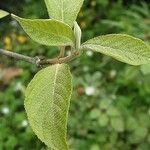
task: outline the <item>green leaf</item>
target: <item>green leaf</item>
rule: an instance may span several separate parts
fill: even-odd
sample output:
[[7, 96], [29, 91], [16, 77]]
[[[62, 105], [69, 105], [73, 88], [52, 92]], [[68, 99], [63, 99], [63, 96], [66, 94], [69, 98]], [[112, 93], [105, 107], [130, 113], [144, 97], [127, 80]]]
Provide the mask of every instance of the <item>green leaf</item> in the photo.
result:
[[135, 143], [139, 143], [144, 140], [147, 136], [148, 132], [148, 128], [140, 126], [138, 127], [134, 130], [134, 131], [129, 137], [128, 139], [130, 143], [135, 144]]
[[74, 33], [76, 41], [75, 48], [77, 50], [79, 50], [81, 45], [81, 40], [82, 32], [80, 27], [76, 21], [74, 23]]
[[76, 19], [82, 5], [84, 0], [45, 0], [45, 1], [47, 8], [50, 18], [52, 18], [66, 23], [67, 24], [72, 27], [74, 22]]
[[25, 97], [25, 107], [29, 121], [30, 124], [33, 130], [40, 140], [44, 142], [49, 148], [56, 150], [60, 149], [63, 150], [68, 150], [68, 147], [66, 141], [66, 136], [68, 113], [70, 102], [71, 95], [72, 91], [72, 79], [68, 65], [64, 64], [56, 64], [41, 70], [35, 76], [28, 86], [26, 90]]
[[92, 111], [90, 113], [90, 117], [91, 119], [95, 119], [99, 118], [101, 114], [100, 115], [100, 110], [95, 108], [96, 109], [92, 109]]
[[140, 69], [142, 70], [140, 71], [144, 74], [142, 75], [149, 75], [150, 73], [150, 64], [144, 64], [146, 65], [142, 65]]
[[99, 121], [98, 121], [100, 126], [103, 127], [107, 126], [109, 122], [109, 118], [108, 118], [107, 114], [103, 113], [103, 115], [102, 113], [99, 119]]
[[128, 66], [125, 68], [124, 77], [125, 75], [125, 80], [128, 81], [132, 81], [138, 77], [139, 73], [139, 65], [138, 67], [132, 66]]
[[90, 148], [90, 150], [100, 150], [99, 145], [97, 144], [93, 144]]
[[150, 144], [150, 133], [147, 138], [147, 139]]
[[61, 22], [51, 19], [33, 19], [35, 20], [21, 18], [17, 16], [13, 15], [11, 16], [16, 19], [20, 24], [23, 28], [26, 33], [35, 41], [41, 44], [51, 46], [74, 46], [74, 34], [71, 28], [67, 25]]
[[120, 117], [112, 117], [111, 120], [111, 124], [112, 128], [118, 132], [123, 132], [124, 130], [124, 122], [122, 118]]
[[105, 110], [107, 110], [109, 107], [111, 103], [111, 101], [107, 100], [102, 100], [101, 99], [100, 104], [99, 106], [102, 111]]
[[5, 11], [0, 9], [0, 19], [8, 15], [9, 15], [9, 13]]
[[132, 116], [128, 116], [126, 122], [126, 130], [131, 131], [135, 130], [138, 126], [138, 121], [133, 117]]
[[110, 106], [107, 111], [107, 115], [111, 117], [116, 117], [120, 116], [120, 111], [119, 113], [118, 109], [113, 106]]
[[102, 53], [112, 57], [120, 61], [133, 65], [138, 65], [150, 63], [150, 47], [147, 45], [141, 40], [128, 35], [122, 34], [111, 34], [109, 35], [105, 35], [97, 37], [93, 39], [89, 40], [82, 45], [82, 48], [85, 49], [90, 49], [94, 51]]

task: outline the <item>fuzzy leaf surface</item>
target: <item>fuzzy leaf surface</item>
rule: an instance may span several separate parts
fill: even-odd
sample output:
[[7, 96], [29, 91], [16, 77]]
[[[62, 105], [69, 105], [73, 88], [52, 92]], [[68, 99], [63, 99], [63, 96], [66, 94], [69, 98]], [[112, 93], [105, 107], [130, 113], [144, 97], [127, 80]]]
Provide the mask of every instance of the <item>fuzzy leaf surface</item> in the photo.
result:
[[82, 5], [84, 0], [45, 0], [45, 1], [47, 8], [50, 18], [52, 18], [66, 23], [67, 24], [72, 27], [74, 22], [76, 19]]
[[39, 43], [44, 45], [51, 46], [73, 46], [74, 44], [74, 34], [71, 28], [67, 25], [62, 22], [56, 21], [58, 20], [50, 19], [33, 19], [35, 20], [21, 18], [14, 15], [12, 15], [20, 24], [24, 30], [30, 37], [30, 38]]
[[89, 49], [112, 57], [122, 62], [124, 62], [133, 65], [138, 65], [150, 63], [150, 46], [147, 45], [141, 40], [128, 35], [122, 34], [111, 34], [109, 35], [105, 35], [94, 38], [89, 40], [82, 45], [82, 48], [85, 49]]
[[41, 70], [35, 76], [28, 86], [25, 93], [25, 107], [27, 114], [29, 122], [33, 130], [40, 140], [44, 142], [48, 147], [54, 150], [68, 150], [68, 148], [66, 140], [68, 113], [70, 102], [71, 95], [72, 91], [72, 77], [68, 65], [64, 64], [56, 64]]
[[9, 13], [5, 11], [0, 9], [0, 19], [8, 15], [9, 15]]

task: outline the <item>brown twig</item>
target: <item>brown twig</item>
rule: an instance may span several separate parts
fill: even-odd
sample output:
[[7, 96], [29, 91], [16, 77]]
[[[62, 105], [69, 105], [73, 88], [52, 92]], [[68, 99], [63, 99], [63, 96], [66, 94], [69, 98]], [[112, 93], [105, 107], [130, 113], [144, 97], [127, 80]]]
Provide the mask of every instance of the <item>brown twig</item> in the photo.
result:
[[59, 63], [63, 63], [68, 62], [72, 60], [78, 56], [80, 54], [78, 52], [74, 52], [72, 55], [61, 58], [48, 59], [42, 60], [39, 62], [39, 65], [54, 64]]
[[60, 56], [56, 58], [50, 59], [39, 59], [41, 58], [37, 56], [35, 57], [31, 57], [20, 54], [13, 52], [7, 51], [9, 50], [0, 49], [0, 55], [3, 55], [13, 58], [20, 60], [25, 61], [29, 63], [34, 64], [38, 66], [52, 64], [63, 63], [68, 62], [77, 57], [79, 54], [78, 52], [75, 52], [69, 56], [63, 57], [60, 58]]
[[13, 52], [11, 52], [7, 50], [0, 49], [0, 54], [3, 55], [14, 58], [20, 60], [22, 60], [33, 64], [37, 63], [35, 62], [38, 61], [37, 57], [31, 57], [20, 54]]

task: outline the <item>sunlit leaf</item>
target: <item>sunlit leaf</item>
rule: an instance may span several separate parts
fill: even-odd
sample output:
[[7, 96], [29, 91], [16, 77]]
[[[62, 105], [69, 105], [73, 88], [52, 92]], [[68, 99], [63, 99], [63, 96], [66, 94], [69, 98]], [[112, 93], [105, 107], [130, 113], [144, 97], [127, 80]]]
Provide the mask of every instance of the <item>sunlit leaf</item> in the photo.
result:
[[53, 149], [56, 150], [60, 149], [63, 150], [68, 150], [67, 141], [66, 143], [67, 123], [68, 113], [70, 101], [72, 90], [72, 79], [68, 65], [62, 64], [57, 64], [52, 66], [51, 66], [41, 70], [42, 71], [38, 72], [28, 86], [26, 90], [25, 97], [25, 107], [29, 121], [30, 124], [33, 130], [40, 140], [44, 142], [48, 147]]
[[47, 8], [50, 18], [51, 18], [64, 22], [72, 27], [74, 22], [76, 19], [82, 5], [84, 0], [45, 0], [45, 1]]
[[129, 139], [128, 137], [129, 142], [133, 144], [142, 142], [147, 136], [148, 132], [148, 128], [140, 126], [138, 126], [132, 133], [129, 137]]
[[96, 109], [92, 109], [90, 113], [90, 118], [92, 119], [96, 119], [100, 117], [100, 110], [95, 108]]
[[108, 116], [112, 117], [116, 117], [120, 116], [120, 113], [117, 108], [116, 108], [112, 106], [110, 106], [107, 111]]
[[35, 41], [41, 44], [47, 45], [50, 46], [66, 46], [68, 45], [73, 46], [74, 44], [74, 34], [71, 28], [67, 25], [61, 22], [51, 19], [33, 19], [35, 20], [21, 18], [14, 15], [12, 15], [20, 24], [23, 28], [26, 33]]
[[5, 11], [0, 9], [0, 19], [8, 15], [9, 15], [9, 13]]
[[99, 52], [112, 57], [120, 61], [133, 65], [138, 65], [150, 63], [150, 47], [147, 45], [141, 40], [128, 35], [122, 34], [109, 34], [111, 35], [106, 35], [97, 37], [87, 41], [82, 46], [83, 49], [90, 49], [94, 51]]

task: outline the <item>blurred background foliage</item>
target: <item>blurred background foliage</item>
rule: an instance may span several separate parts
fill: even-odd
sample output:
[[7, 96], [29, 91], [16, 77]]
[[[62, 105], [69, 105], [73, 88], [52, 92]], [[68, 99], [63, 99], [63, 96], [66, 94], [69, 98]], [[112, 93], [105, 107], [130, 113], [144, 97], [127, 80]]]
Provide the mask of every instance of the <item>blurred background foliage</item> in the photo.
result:
[[[87, 51], [79, 58], [70, 63], [71, 68], [74, 78], [74, 90], [71, 102], [68, 127], [68, 137], [71, 150], [150, 150], [150, 65], [146, 65], [137, 67], [130, 66], [114, 60], [109, 57], [98, 54], [94, 54], [91, 51]], [[34, 75], [39, 69], [27, 63], [17, 61], [0, 55], [0, 150], [40, 150], [45, 149], [44, 144], [40, 142], [29, 127], [23, 105], [24, 95], [24, 91], [27, 85]], [[126, 33], [141, 38], [150, 44], [150, 5], [149, 0], [145, 1], [139, 0], [87, 0], [79, 13], [78, 21], [83, 31], [83, 41], [98, 35], [110, 33]], [[57, 55], [58, 51], [56, 47], [48, 47], [40, 45], [30, 40], [17, 23], [9, 17], [0, 20], [0, 47], [9, 50], [32, 56], [41, 55], [39, 56], [53, 57]], [[43, 0], [23, 0], [21, 1], [15, 0], [0, 1], [0, 8], [11, 12], [23, 17], [30, 18], [48, 18], [45, 5]]]

